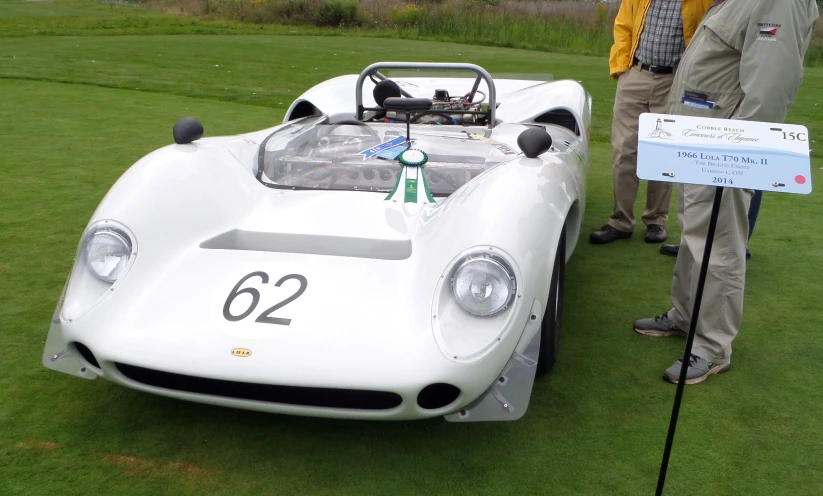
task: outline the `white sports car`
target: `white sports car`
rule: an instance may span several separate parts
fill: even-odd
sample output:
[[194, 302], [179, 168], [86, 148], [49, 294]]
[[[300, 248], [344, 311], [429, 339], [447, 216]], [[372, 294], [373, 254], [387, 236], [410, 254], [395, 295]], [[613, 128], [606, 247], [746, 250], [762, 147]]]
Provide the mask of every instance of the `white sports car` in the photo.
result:
[[536, 373], [552, 369], [558, 350], [565, 263], [577, 243], [584, 208], [591, 98], [578, 82], [497, 78], [475, 64], [392, 63], [373, 63], [360, 74], [335, 78], [313, 87], [292, 103], [281, 126], [239, 136], [204, 138], [202, 124], [191, 118], [179, 120], [173, 131], [176, 144], [154, 151], [134, 164], [110, 190], [93, 215], [80, 241], [75, 263], [51, 324], [42, 362], [49, 368], [88, 379], [99, 377], [140, 391], [204, 403], [287, 414], [364, 419], [417, 419], [444, 415], [448, 421], [515, 420], [526, 412]]

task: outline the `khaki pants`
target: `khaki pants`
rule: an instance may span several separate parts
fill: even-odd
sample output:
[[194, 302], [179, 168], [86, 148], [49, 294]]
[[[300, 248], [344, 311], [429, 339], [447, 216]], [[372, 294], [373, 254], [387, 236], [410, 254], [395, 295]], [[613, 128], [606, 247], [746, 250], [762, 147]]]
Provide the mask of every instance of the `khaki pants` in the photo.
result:
[[[745, 255], [748, 235], [748, 211], [753, 191], [740, 189], [725, 189], [723, 193], [696, 330], [696, 334], [692, 353], [711, 362], [723, 364], [730, 362], [732, 352], [731, 345], [739, 330], [742, 318], [746, 267]], [[673, 307], [668, 314], [677, 327], [684, 330], [689, 329], [716, 187], [681, 184], [678, 199], [679, 222], [682, 231], [680, 246], [674, 273], [671, 296]]]
[[[607, 223], [618, 230], [632, 232], [635, 226], [634, 207], [639, 185], [637, 174], [638, 124], [639, 114], [647, 112], [665, 113], [669, 94], [673, 80], [673, 74], [665, 75], [653, 74], [634, 65], [619, 77], [614, 106], [612, 132], [614, 203], [614, 213]], [[668, 216], [672, 187], [670, 183], [649, 181], [647, 193], [646, 207], [641, 220], [647, 225], [657, 224], [665, 226]]]

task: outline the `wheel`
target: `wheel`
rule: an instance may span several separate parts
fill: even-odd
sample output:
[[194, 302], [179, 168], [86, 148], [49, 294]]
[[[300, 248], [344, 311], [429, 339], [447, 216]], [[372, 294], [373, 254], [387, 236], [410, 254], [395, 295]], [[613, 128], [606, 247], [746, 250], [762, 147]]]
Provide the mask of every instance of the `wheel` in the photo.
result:
[[540, 348], [537, 369], [537, 374], [545, 374], [552, 370], [558, 356], [562, 314], [565, 271], [565, 252], [566, 238], [564, 226], [559, 240], [553, 269], [549, 295], [541, 326], [541, 335]]

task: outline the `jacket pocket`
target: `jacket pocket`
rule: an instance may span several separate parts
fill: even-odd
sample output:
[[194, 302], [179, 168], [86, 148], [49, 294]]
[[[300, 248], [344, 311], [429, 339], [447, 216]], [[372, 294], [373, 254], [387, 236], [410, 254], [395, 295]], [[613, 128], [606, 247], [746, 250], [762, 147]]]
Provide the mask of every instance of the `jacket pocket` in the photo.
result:
[[728, 119], [732, 117], [737, 107], [737, 102], [728, 102], [728, 106], [724, 105], [718, 105], [711, 109], [707, 109], [697, 108], [682, 104], [680, 101], [676, 103], [671, 103], [668, 110], [670, 114], [686, 116], [723, 119]]

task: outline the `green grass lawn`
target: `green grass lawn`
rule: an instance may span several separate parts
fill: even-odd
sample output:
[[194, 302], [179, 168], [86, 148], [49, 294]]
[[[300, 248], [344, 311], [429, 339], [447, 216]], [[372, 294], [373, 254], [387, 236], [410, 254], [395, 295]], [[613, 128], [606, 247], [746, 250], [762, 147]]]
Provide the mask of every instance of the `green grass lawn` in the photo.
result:
[[[633, 239], [610, 246], [591, 246], [583, 238], [569, 265], [561, 356], [554, 373], [537, 381], [528, 414], [516, 423], [454, 425], [441, 420], [389, 423], [329, 420], [262, 414], [176, 401], [132, 391], [101, 380], [86, 381], [46, 370], [39, 364], [48, 323], [68, 273], [81, 232], [108, 188], [138, 157], [170, 142], [174, 120], [188, 114], [202, 119], [207, 135], [239, 133], [277, 124], [293, 98], [313, 84], [381, 60], [473, 61], [494, 72], [547, 73], [580, 80], [594, 97], [594, 139], [584, 235], [603, 224], [612, 209], [609, 133], [614, 84], [607, 76], [606, 59], [440, 43], [343, 37], [254, 35], [253, 25], [247, 35], [167, 35], [159, 28], [132, 29], [129, 36], [21, 36], [0, 37], [0, 366], [0, 495], [174, 494], [371, 495], [522, 495], [527, 494], [634, 495], [653, 494], [675, 389], [658, 376], [682, 352], [683, 340], [648, 339], [631, 332], [631, 321], [666, 310], [673, 262], [642, 241], [641, 228]], [[743, 329], [736, 342], [733, 371], [686, 391], [665, 494], [823, 495], [823, 390], [820, 379], [823, 368], [823, 315], [818, 300], [823, 290], [820, 218], [822, 195], [804, 196], [767, 194], [751, 248]], [[124, 20], [110, 6], [0, 0], [0, 34], [49, 14], [49, 25], [71, 24], [75, 18]], [[808, 125], [816, 148], [823, 138], [823, 69], [809, 69], [790, 122]], [[823, 158], [813, 159], [813, 182], [822, 181]]]

